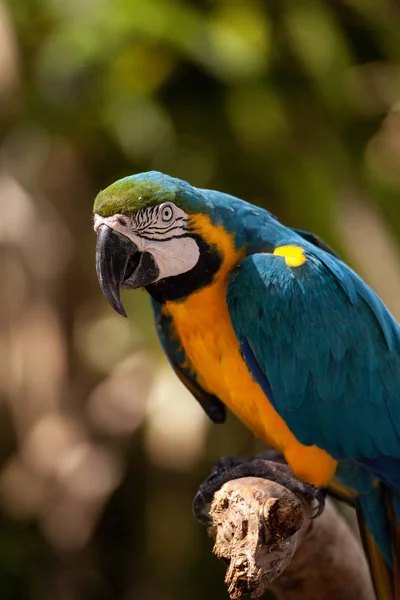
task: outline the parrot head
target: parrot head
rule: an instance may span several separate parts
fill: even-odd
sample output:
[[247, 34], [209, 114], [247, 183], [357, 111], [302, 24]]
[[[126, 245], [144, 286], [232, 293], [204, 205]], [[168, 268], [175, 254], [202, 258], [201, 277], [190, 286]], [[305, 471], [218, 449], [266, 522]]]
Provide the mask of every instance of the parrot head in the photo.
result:
[[199, 214], [205, 216], [209, 220], [214, 208], [212, 203], [198, 190], [185, 182], [156, 172], [150, 172], [123, 178], [99, 193], [94, 204], [94, 228], [97, 234], [96, 257], [97, 276], [104, 296], [119, 314], [127, 316], [120, 298], [120, 288], [134, 289], [146, 288], [157, 301], [178, 300], [210, 283], [220, 267], [223, 258], [216, 244], [211, 243], [199, 232], [198, 221]]

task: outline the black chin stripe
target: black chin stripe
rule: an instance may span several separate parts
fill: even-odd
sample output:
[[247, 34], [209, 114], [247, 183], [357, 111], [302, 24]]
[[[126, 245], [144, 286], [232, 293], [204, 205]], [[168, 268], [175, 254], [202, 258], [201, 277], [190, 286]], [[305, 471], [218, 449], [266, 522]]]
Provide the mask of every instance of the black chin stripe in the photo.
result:
[[196, 240], [200, 253], [197, 264], [189, 271], [185, 273], [171, 277], [168, 277], [146, 287], [147, 290], [156, 301], [162, 304], [168, 301], [182, 301], [192, 293], [201, 289], [210, 284], [221, 266], [223, 258], [217, 248], [208, 244], [198, 235], [189, 236]]

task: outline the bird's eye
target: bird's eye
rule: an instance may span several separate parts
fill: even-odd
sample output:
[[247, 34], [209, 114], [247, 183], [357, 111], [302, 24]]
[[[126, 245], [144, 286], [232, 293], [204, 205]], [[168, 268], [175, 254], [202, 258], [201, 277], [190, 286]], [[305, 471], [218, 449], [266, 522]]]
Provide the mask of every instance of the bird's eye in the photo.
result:
[[161, 215], [162, 219], [165, 222], [170, 222], [173, 216], [173, 211], [171, 206], [168, 205], [163, 207]]

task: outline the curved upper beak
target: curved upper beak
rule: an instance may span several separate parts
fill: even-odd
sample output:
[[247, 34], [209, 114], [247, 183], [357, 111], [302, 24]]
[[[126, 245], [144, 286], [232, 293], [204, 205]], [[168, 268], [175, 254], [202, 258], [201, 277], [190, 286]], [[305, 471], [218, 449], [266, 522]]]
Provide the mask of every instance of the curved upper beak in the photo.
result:
[[139, 252], [137, 245], [126, 236], [103, 224], [99, 228], [97, 235], [96, 254], [96, 269], [99, 283], [103, 294], [110, 304], [121, 316], [128, 317], [120, 297], [120, 287], [133, 289], [147, 286], [156, 281], [159, 275], [159, 270], [153, 256], [147, 252]]
[[136, 245], [127, 237], [114, 231], [106, 225], [101, 225], [97, 233], [96, 256], [96, 270], [99, 283], [103, 294], [113, 308], [122, 316], [128, 317], [120, 298], [120, 288], [125, 276], [128, 261], [138, 250]]

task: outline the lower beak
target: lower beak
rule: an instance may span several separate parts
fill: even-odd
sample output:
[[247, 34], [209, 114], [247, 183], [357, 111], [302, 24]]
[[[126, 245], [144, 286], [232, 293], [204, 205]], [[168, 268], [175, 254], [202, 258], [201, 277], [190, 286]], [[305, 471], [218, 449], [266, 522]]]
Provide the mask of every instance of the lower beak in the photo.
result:
[[98, 231], [96, 249], [96, 269], [99, 283], [103, 294], [110, 304], [121, 316], [128, 317], [120, 298], [120, 288], [140, 288], [155, 282], [158, 277], [159, 270], [151, 254], [146, 252], [140, 253], [135, 243], [127, 237], [113, 230], [105, 225], [101, 225]]

